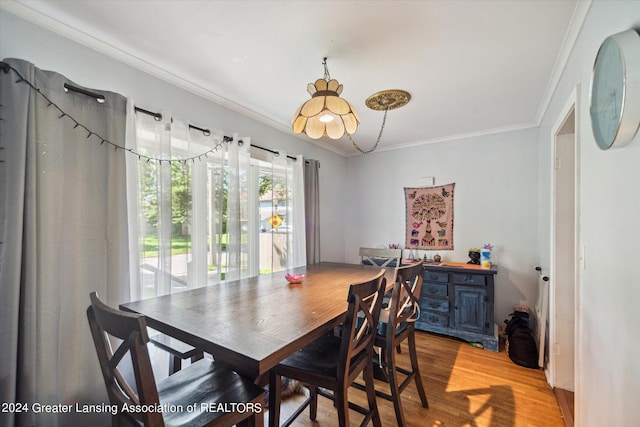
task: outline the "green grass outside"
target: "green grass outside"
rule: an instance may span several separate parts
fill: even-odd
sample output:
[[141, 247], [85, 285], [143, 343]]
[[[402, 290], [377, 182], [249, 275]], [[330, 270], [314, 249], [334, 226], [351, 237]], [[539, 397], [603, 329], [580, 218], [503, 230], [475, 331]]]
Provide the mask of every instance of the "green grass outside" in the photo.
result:
[[[191, 247], [189, 235], [176, 235], [172, 237], [172, 254], [176, 255], [188, 253]], [[146, 235], [143, 239], [143, 255], [149, 257], [158, 255], [158, 237], [155, 235]], [[227, 236], [226, 234], [222, 236], [222, 242], [223, 250], [225, 249], [227, 241]]]

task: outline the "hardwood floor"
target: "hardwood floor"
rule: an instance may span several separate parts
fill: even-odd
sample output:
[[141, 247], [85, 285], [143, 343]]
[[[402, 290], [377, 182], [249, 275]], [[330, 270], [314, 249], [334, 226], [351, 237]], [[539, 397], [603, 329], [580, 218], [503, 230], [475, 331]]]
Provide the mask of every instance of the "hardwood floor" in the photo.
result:
[[[524, 368], [514, 364], [504, 350], [497, 353], [476, 348], [464, 342], [423, 332], [417, 332], [417, 342], [421, 373], [429, 401], [429, 409], [422, 408], [414, 384], [410, 385], [402, 394], [403, 407], [409, 426], [440, 427], [464, 426], [481, 427], [535, 426], [545, 427], [564, 426], [564, 422], [553, 391], [546, 382], [543, 371]], [[319, 397], [317, 423], [309, 421], [308, 409], [294, 421], [293, 426], [318, 427], [335, 426], [335, 410], [329, 400]], [[392, 403], [378, 398], [383, 426], [396, 426]], [[288, 416], [305, 397], [297, 395], [285, 401], [282, 406], [282, 419]], [[363, 405], [367, 402], [363, 393], [352, 387], [349, 391], [351, 400]], [[408, 366], [407, 352], [404, 348], [398, 362], [402, 366]], [[361, 419], [359, 415], [352, 411], [351, 426], [359, 425]], [[387, 385], [380, 383], [376, 385], [382, 389]]]

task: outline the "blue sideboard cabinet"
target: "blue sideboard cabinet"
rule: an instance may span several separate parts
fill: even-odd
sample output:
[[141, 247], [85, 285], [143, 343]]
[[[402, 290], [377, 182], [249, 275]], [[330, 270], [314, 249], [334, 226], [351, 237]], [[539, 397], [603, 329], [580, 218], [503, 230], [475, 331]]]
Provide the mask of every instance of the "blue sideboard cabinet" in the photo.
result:
[[421, 312], [420, 317], [415, 324], [416, 329], [456, 337], [469, 342], [481, 343], [486, 350], [499, 351], [498, 328], [494, 321], [494, 277], [497, 272], [497, 266], [487, 269], [460, 263], [451, 263], [445, 262], [440, 264], [425, 264], [424, 280], [419, 303]]

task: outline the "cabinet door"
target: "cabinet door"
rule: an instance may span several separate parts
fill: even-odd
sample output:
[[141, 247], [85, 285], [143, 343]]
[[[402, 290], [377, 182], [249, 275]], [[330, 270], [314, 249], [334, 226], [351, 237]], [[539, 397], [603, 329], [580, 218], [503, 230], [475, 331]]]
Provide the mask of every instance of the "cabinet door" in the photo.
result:
[[486, 296], [486, 290], [482, 287], [475, 287], [455, 286], [454, 321], [455, 323], [454, 328], [483, 333], [486, 328], [485, 322]]

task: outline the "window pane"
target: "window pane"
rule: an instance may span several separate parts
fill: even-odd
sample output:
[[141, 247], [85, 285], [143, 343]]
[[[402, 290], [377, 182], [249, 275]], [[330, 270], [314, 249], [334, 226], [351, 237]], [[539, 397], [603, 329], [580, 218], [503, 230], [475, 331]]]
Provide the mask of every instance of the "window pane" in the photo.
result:
[[259, 162], [258, 184], [260, 235], [259, 253], [260, 265], [260, 274], [268, 274], [286, 269], [289, 249], [289, 240], [292, 230], [289, 220], [290, 216], [287, 170], [271, 163]]
[[134, 217], [138, 221], [137, 254], [134, 265], [138, 266], [139, 296], [143, 298], [170, 293], [193, 287], [217, 284], [223, 281], [284, 270], [291, 264], [292, 232], [291, 183], [292, 169], [285, 156], [268, 161], [251, 160], [249, 153], [250, 139], [243, 143], [237, 139], [222, 141], [222, 136], [206, 135], [169, 116], [158, 123], [152, 117], [136, 116], [136, 149], [142, 156], [137, 165], [137, 213]]

